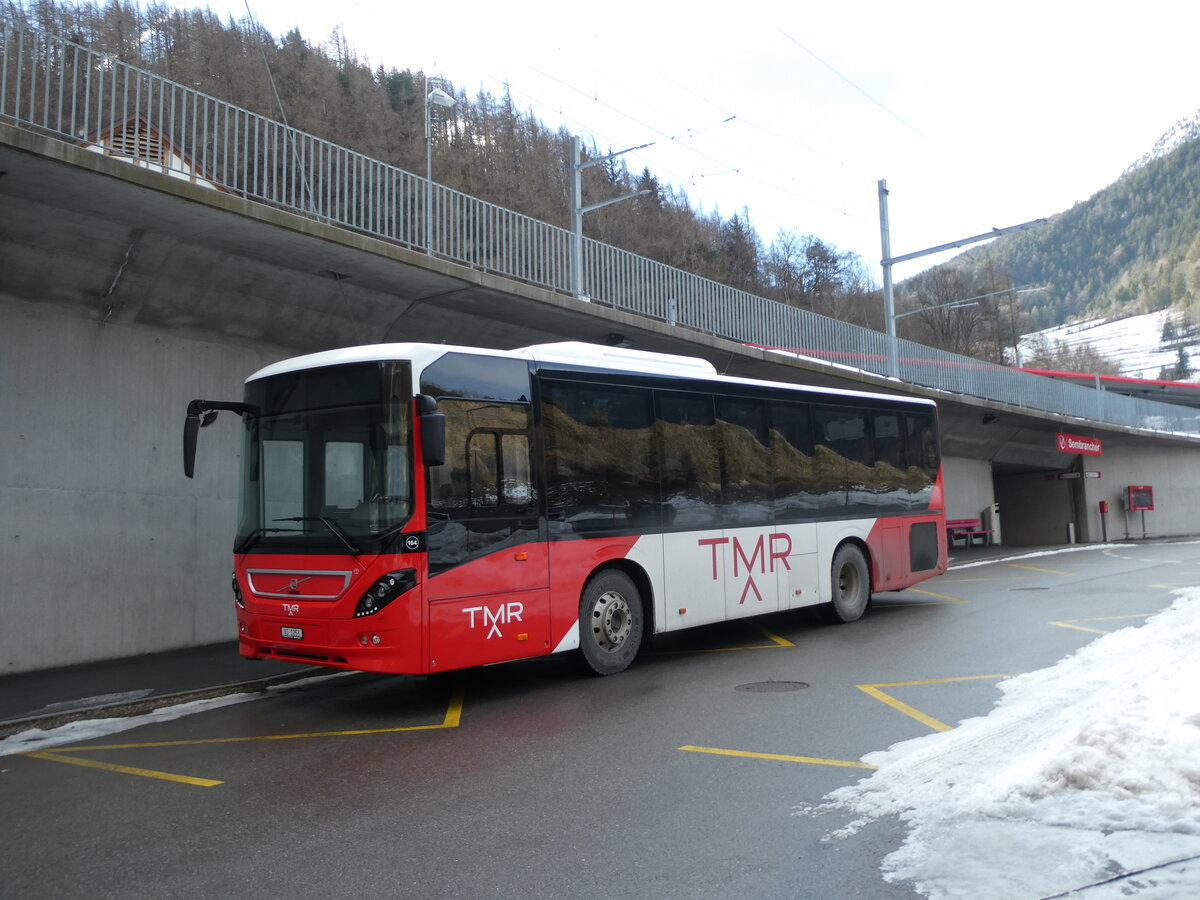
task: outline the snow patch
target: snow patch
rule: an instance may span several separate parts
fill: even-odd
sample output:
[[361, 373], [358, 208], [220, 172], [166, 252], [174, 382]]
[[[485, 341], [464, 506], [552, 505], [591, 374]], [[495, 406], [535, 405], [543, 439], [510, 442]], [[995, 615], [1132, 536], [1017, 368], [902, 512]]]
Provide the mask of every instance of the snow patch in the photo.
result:
[[1107, 894], [1089, 889], [1087, 897], [1124, 896], [1133, 889], [1142, 897], [1200, 896], [1200, 695], [1193, 689], [1200, 676], [1200, 588], [1189, 588], [1167, 609], [1141, 624], [1106, 635], [1051, 667], [1001, 682], [1002, 697], [988, 716], [965, 720], [954, 730], [900, 743], [862, 759], [879, 767], [870, 777], [827, 795], [825, 804], [807, 811], [848, 810], [860, 818], [829, 838], [845, 837], [881, 816], [898, 815], [910, 828], [904, 844], [882, 862], [887, 881], [910, 881], [924, 896], [948, 900], [1046, 897], [1105, 881]]
[[[1119, 363], [1122, 376], [1147, 379], [1157, 379], [1162, 368], [1174, 366], [1180, 357], [1177, 343], [1165, 348], [1162, 342], [1163, 327], [1169, 317], [1182, 328], [1178, 314], [1169, 310], [1161, 310], [1151, 313], [1110, 321], [1099, 319], [1070, 323], [1022, 336], [1020, 343], [1022, 360], [1027, 362], [1041, 337], [1052, 347], [1059, 342], [1071, 348], [1086, 344], [1106, 358]], [[1200, 368], [1200, 343], [1191, 342], [1183, 344], [1194, 366]], [[1199, 372], [1188, 380], [1200, 379]]]

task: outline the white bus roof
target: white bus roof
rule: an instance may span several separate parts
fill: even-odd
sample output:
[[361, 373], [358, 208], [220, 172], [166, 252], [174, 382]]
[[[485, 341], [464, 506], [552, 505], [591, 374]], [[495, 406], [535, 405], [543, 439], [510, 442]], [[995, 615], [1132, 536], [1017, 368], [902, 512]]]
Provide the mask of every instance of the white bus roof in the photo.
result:
[[248, 377], [247, 382], [290, 372], [354, 363], [404, 359], [412, 361], [417, 374], [446, 353], [458, 353], [490, 357], [527, 359], [536, 362], [609, 369], [640, 374], [655, 374], [694, 378], [754, 386], [773, 386], [804, 390], [832, 396], [849, 395], [891, 401], [903, 401], [934, 406], [934, 401], [917, 397], [813, 386], [800, 383], [780, 382], [721, 375], [709, 361], [698, 358], [580, 342], [558, 342], [534, 345], [507, 351], [445, 344], [411, 343], [395, 343], [364, 345], [319, 352], [283, 360], [267, 366]]

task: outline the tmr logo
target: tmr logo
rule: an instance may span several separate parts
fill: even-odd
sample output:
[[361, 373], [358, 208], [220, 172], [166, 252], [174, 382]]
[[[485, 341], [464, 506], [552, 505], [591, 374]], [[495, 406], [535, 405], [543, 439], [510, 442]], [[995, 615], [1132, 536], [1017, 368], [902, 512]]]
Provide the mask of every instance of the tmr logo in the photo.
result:
[[732, 543], [732, 554], [733, 570], [730, 577], [737, 579], [745, 572], [747, 580], [738, 603], [743, 605], [751, 592], [756, 600], [763, 601], [763, 597], [754, 581], [754, 574], [762, 575], [775, 572], [777, 560], [786, 569], [791, 570], [787, 558], [792, 549], [792, 540], [786, 532], [758, 536], [748, 553], [747, 546], [737, 537], [727, 537], [700, 539], [698, 545], [711, 547], [712, 577], [714, 581], [722, 579], [718, 546]]
[[283, 603], [282, 606], [283, 610], [289, 617], [298, 615], [300, 608], [299, 604]]
[[477, 625], [476, 613], [480, 614], [478, 620], [480, 627], [487, 628], [488, 632], [485, 639], [504, 636], [498, 626], [523, 621], [523, 604], [519, 602], [510, 602], [501, 605], [494, 611], [486, 606], [463, 608], [462, 612], [469, 615], [469, 629], [474, 630]]

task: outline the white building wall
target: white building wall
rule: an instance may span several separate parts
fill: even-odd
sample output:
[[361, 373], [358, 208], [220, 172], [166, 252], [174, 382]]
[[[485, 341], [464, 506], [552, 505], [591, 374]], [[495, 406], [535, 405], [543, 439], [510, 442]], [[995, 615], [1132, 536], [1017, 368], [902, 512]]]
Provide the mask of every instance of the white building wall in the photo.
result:
[[1200, 532], [1200, 469], [1195, 449], [1163, 444], [1132, 448], [1105, 449], [1102, 457], [1084, 457], [1084, 469], [1101, 472], [1099, 478], [1082, 480], [1086, 534], [1089, 541], [1101, 541], [1103, 534], [1098, 501], [1105, 500], [1109, 502], [1108, 534], [1109, 540], [1138, 539], [1143, 538], [1143, 514], [1126, 510], [1126, 490], [1129, 485], [1149, 485], [1153, 487], [1155, 509], [1144, 514], [1146, 537], [1173, 537], [1194, 535]]
[[991, 465], [988, 461], [949, 457], [944, 457], [942, 461], [946, 506], [946, 519], [981, 518], [994, 502]]

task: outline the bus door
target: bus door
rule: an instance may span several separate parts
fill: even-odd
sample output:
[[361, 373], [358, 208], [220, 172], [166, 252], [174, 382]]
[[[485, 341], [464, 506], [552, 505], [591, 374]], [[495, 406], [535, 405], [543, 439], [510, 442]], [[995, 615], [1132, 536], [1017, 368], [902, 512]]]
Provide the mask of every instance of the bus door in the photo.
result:
[[429, 607], [428, 656], [431, 672], [539, 655], [550, 651], [549, 580], [545, 534], [538, 517], [531, 465], [530, 405], [471, 399], [441, 399], [438, 409], [446, 414], [446, 463], [429, 469], [428, 527], [428, 577], [424, 594]]

